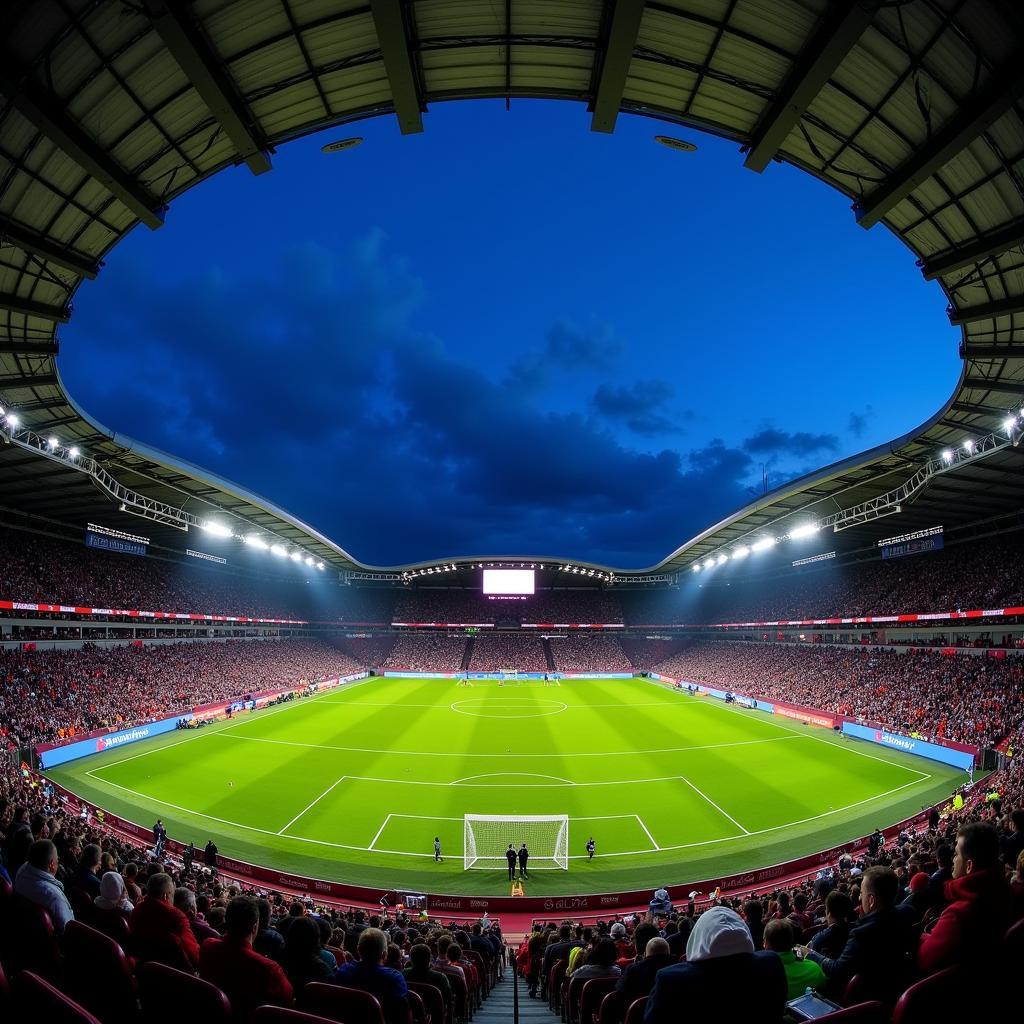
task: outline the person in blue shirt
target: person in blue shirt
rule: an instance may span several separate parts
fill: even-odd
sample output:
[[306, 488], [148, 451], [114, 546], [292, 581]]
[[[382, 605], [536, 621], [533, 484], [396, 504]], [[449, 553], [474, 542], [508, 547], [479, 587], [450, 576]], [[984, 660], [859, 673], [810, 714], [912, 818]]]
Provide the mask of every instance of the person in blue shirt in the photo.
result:
[[365, 928], [359, 936], [357, 946], [358, 961], [341, 965], [334, 975], [334, 983], [368, 992], [376, 997], [380, 1003], [386, 1024], [407, 1024], [409, 1011], [406, 997], [408, 990], [405, 978], [401, 972], [383, 965], [388, 946], [388, 939], [384, 932], [376, 928]]

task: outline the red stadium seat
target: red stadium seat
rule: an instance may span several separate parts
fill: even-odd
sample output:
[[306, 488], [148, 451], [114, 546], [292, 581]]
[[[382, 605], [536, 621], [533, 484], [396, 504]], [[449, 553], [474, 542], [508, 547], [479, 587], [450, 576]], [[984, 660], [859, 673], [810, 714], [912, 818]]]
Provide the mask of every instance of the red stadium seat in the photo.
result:
[[118, 910], [99, 909], [94, 906], [92, 912], [91, 919], [88, 923], [97, 930], [109, 936], [121, 945], [123, 949], [127, 949], [130, 938], [130, 932], [126, 916]]
[[50, 1024], [102, 1024], [97, 1018], [41, 977], [30, 971], [23, 971], [16, 980], [16, 991], [17, 1001], [22, 1005], [25, 1019], [29, 1018]]
[[371, 994], [361, 990], [323, 982], [313, 982], [306, 985], [299, 996], [300, 1008], [308, 1012], [320, 1015], [343, 1024], [384, 1024], [383, 1013], [379, 1001]]
[[550, 967], [547, 980], [548, 1003], [552, 1012], [559, 1013], [561, 1005], [561, 988], [568, 964], [567, 960], [557, 960]]
[[623, 994], [614, 990], [605, 994], [601, 1002], [596, 1024], [621, 1024], [626, 1010]]
[[821, 923], [805, 929], [804, 929], [801, 936], [800, 941], [804, 945], [808, 944], [813, 937], [827, 927], [826, 923]]
[[644, 996], [634, 1001], [629, 1007], [625, 1015], [624, 1024], [642, 1024], [648, 997]]
[[838, 1010], [816, 1019], [817, 1022], [826, 1022], [826, 1024], [889, 1024], [889, 1012], [885, 1005], [878, 1001], [869, 1001]]
[[1018, 967], [1024, 962], [1024, 918], [1007, 929], [1002, 948], [1002, 959], [1007, 968]]
[[10, 901], [6, 927], [0, 930], [0, 957], [13, 975], [20, 970], [27, 970], [53, 981], [59, 980], [62, 968], [62, 960], [52, 920], [45, 909], [15, 893]]
[[12, 1008], [12, 1001], [10, 987], [1, 962], [0, 965], [0, 1020], [8, 1018]]
[[152, 961], [141, 966], [137, 971], [143, 1016], [146, 1024], [180, 1024], [185, 1019], [193, 1019], [208, 1024], [228, 1024], [231, 1020], [231, 1008], [228, 999], [220, 989], [194, 975]]
[[967, 972], [959, 966], [944, 969], [910, 986], [899, 998], [892, 1016], [892, 1024], [933, 1024], [937, 1021], [960, 1019], [961, 1011], [973, 1018], [979, 994], [969, 982]]
[[257, 1008], [249, 1018], [249, 1024], [335, 1024], [330, 1019], [290, 1008], [266, 1005]]
[[595, 978], [586, 980], [582, 987], [579, 998], [578, 1018], [581, 1024], [592, 1024], [598, 1016], [604, 997], [614, 988], [617, 978], [611, 977], [607, 978]]
[[[410, 1015], [412, 1024], [431, 1024], [431, 1016], [426, 1007], [425, 1002], [419, 993], [407, 987], [407, 994], [406, 998], [409, 1005]], [[437, 1024], [441, 1024], [442, 1017]]]
[[425, 982], [412, 981], [407, 979], [407, 986], [410, 992], [415, 992], [421, 999], [434, 1024], [451, 1024], [451, 1015], [450, 1008], [446, 1004], [442, 991], [435, 986]]
[[64, 987], [67, 993], [106, 1024], [124, 1024], [138, 1019], [138, 1002], [135, 982], [130, 965], [120, 945], [108, 936], [79, 921], [71, 921], [66, 927], [63, 941], [65, 956]]

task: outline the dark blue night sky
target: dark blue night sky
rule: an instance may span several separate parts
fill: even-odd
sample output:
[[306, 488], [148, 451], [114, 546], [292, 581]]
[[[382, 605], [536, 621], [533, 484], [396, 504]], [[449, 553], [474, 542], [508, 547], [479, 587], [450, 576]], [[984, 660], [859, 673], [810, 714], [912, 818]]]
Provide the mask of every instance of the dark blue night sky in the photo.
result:
[[[254, 179], [245, 168], [229, 170], [176, 201], [158, 233], [139, 228], [111, 254], [99, 279], [78, 291], [72, 324], [63, 331], [60, 368], [71, 394], [99, 421], [240, 483], [307, 521], [365, 563], [387, 564], [463, 554], [549, 554], [633, 567], [650, 564], [760, 491], [763, 465], [772, 484], [895, 437], [930, 417], [955, 386], [960, 363], [939, 286], [924, 283], [910, 253], [881, 226], [868, 233], [856, 226], [846, 198], [799, 171], [777, 164], [760, 176], [744, 170], [736, 144], [626, 116], [613, 137], [592, 134], [584, 108], [560, 103], [475, 103], [436, 105], [421, 136], [402, 138], [390, 116], [295, 143], [277, 153], [273, 173]], [[651, 141], [660, 130], [698, 142], [697, 154], [677, 154]], [[322, 156], [320, 145], [356, 132], [367, 140], [354, 152]]]

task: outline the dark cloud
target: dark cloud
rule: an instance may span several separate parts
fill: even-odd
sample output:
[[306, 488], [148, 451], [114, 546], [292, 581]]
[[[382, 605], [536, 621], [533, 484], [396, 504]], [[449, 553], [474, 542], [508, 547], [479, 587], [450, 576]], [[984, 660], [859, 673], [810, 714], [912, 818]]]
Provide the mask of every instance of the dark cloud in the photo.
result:
[[592, 401], [593, 408], [601, 415], [610, 420], [623, 423], [628, 429], [639, 435], [650, 437], [676, 432], [679, 428], [678, 419], [692, 419], [693, 413], [689, 410], [664, 410], [675, 396], [675, 388], [670, 382], [658, 379], [639, 380], [628, 386], [599, 385], [594, 394]]
[[[259, 279], [231, 279], [214, 269], [173, 284], [140, 262], [117, 268], [118, 303], [80, 303], [73, 341], [62, 348], [62, 370], [71, 390], [100, 421], [239, 483], [314, 525], [360, 559], [376, 565], [474, 553], [540, 554], [585, 558], [626, 566], [653, 564], [698, 530], [743, 504], [752, 461], [750, 450], [731, 448], [719, 440], [689, 452], [632, 450], [615, 434], [607, 418], [560, 410], [524, 397], [511, 380], [499, 381], [452, 355], [440, 340], [413, 326], [423, 291], [419, 281], [375, 233], [343, 253], [306, 245], [267, 265]], [[576, 357], [593, 368], [604, 367], [619, 349], [607, 331], [587, 336], [562, 325], [549, 335], [547, 351], [567, 368]], [[650, 427], [640, 395], [666, 406], [673, 394], [666, 382], [638, 381], [632, 388], [610, 389], [604, 397]]]
[[606, 372], [611, 370], [625, 349], [607, 324], [595, 324], [585, 331], [563, 319], [552, 325], [545, 336], [545, 343], [542, 349], [528, 351], [513, 362], [508, 369], [507, 382], [513, 388], [534, 392], [549, 386], [552, 382], [555, 370], [569, 370], [575, 373], [588, 370]]
[[849, 416], [848, 425], [847, 429], [854, 437], [859, 438], [863, 435], [871, 418], [873, 417], [874, 411], [869, 404], [862, 413], [852, 411]]
[[839, 441], [835, 434], [827, 433], [790, 432], [772, 427], [767, 427], [743, 441], [743, 449], [756, 455], [777, 457], [784, 455], [802, 457], [821, 451], [835, 451], [839, 446]]

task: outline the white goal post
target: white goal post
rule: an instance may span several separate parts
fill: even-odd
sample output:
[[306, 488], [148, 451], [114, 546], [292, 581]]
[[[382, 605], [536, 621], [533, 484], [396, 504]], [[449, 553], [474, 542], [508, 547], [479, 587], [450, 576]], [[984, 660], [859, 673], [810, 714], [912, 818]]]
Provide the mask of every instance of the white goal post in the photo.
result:
[[465, 814], [464, 819], [464, 869], [498, 869], [507, 867], [506, 852], [510, 843], [517, 852], [524, 842], [529, 852], [528, 868], [568, 870], [569, 828], [567, 815], [485, 815]]

